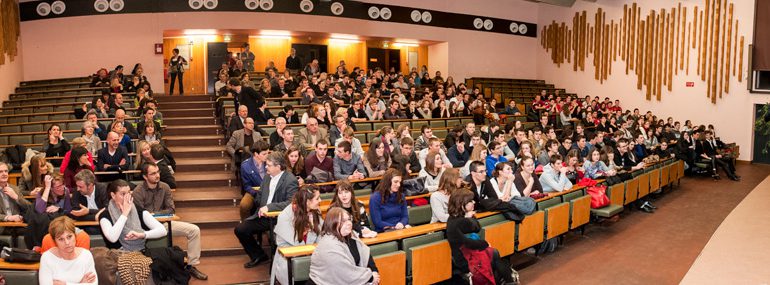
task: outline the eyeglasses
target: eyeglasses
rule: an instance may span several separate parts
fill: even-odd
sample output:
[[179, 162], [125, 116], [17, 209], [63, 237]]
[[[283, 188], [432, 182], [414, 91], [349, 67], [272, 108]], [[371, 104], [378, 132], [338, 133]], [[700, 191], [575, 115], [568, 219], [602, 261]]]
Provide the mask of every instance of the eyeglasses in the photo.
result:
[[478, 169], [474, 172], [479, 173], [486, 173], [487, 170], [485, 169]]

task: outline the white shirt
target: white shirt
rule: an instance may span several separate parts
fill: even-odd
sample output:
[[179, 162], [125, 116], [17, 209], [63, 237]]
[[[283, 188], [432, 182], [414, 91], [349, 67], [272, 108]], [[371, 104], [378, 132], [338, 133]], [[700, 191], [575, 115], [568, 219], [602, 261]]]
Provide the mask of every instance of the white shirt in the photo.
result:
[[60, 258], [53, 254], [50, 250], [43, 253], [40, 261], [39, 280], [39, 284], [44, 285], [53, 284], [54, 279], [63, 281], [69, 284], [98, 284], [98, 277], [91, 283], [80, 283], [80, 281], [86, 273], [91, 273], [96, 274], [95, 266], [93, 257], [89, 250], [79, 248], [75, 248], [79, 253], [75, 259], [71, 260], [67, 260]]
[[95, 185], [94, 188], [91, 194], [89, 195], [85, 195], [85, 196], [87, 199], [87, 208], [90, 209], [98, 209], [98, 207], [95, 200]]
[[284, 173], [284, 171], [281, 171], [280, 173], [274, 176], [271, 176], [271, 180], [270, 182], [268, 191], [269, 191], [267, 200], [266, 204], [271, 204], [273, 199], [274, 193], [275, 195], [277, 185], [280, 179]]

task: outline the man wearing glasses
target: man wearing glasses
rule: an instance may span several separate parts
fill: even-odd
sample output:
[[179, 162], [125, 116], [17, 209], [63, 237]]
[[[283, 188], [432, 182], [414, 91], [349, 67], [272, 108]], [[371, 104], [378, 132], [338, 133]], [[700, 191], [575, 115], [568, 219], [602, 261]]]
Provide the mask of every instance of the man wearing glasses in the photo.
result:
[[[626, 180], [632, 178], [631, 173], [644, 168], [644, 162], [636, 162], [636, 158], [629, 152], [629, 140], [625, 138], [620, 138], [617, 143], [617, 150], [614, 159], [614, 163], [622, 168], [627, 174], [620, 177]], [[654, 213], [654, 210], [658, 208], [653, 205], [645, 198], [641, 198], [633, 203], [634, 205], [646, 213]]]

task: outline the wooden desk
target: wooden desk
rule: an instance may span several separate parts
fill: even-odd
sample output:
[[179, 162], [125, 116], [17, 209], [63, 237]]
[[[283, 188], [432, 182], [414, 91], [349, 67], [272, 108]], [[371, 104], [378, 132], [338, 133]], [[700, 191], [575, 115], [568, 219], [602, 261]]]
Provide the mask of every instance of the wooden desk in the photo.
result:
[[39, 270], [40, 267], [40, 263], [15, 263], [7, 262], [4, 260], [0, 258], [0, 270], [20, 270], [35, 271]]

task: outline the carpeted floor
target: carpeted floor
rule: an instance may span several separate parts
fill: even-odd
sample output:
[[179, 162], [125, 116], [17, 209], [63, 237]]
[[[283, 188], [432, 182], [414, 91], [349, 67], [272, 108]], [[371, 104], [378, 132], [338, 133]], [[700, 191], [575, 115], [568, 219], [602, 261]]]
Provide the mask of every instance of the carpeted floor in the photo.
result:
[[770, 165], [755, 165], [742, 163], [738, 165], [738, 174], [742, 176], [741, 183], [728, 180], [715, 181], [710, 178], [685, 178], [679, 187], [663, 196], [653, 203], [659, 208], [653, 215], [638, 211], [625, 211], [618, 222], [604, 226], [596, 225], [589, 226], [584, 236], [570, 234], [566, 239], [566, 243], [555, 252], [541, 256], [536, 264], [519, 271], [523, 284], [557, 284], [561, 283], [584, 284], [676, 284], [680, 282], [713, 234], [728, 214], [761, 182], [770, 174]]

